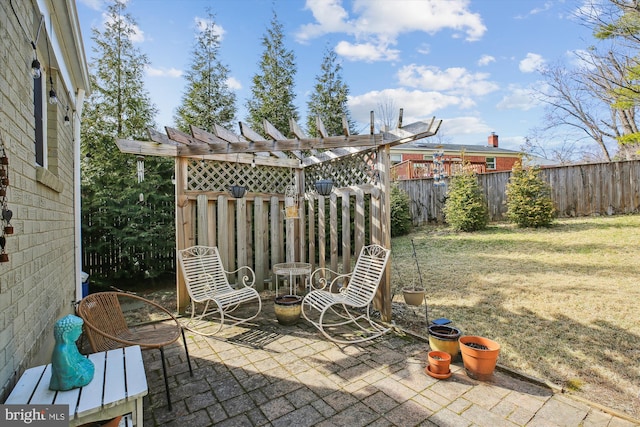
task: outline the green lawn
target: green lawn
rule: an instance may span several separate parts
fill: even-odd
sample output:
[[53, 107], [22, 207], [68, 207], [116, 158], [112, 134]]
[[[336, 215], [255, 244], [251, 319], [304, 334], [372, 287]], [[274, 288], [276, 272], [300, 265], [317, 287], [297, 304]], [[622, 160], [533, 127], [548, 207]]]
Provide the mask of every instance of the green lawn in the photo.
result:
[[519, 229], [510, 224], [491, 224], [487, 230], [471, 233], [453, 232], [442, 226], [429, 226], [416, 229], [408, 236], [392, 239], [392, 283], [396, 301], [402, 300], [400, 288], [418, 277], [412, 253], [411, 238], [415, 244], [423, 282], [428, 292], [429, 318], [448, 317], [465, 335], [483, 335], [499, 342], [502, 348], [498, 363], [567, 388], [588, 399], [640, 418], [640, 215], [628, 216], [567, 219], [557, 220], [550, 229]]

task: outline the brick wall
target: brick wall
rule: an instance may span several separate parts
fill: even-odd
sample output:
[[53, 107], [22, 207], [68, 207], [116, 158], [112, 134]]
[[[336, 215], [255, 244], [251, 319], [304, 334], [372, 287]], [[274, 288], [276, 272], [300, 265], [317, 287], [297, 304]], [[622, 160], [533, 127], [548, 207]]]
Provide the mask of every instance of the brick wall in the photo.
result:
[[[476, 164], [485, 163], [487, 157], [496, 157], [496, 169], [492, 170], [488, 170], [488, 172], [495, 171], [506, 171], [511, 170], [515, 162], [519, 160], [519, 158], [515, 156], [504, 156], [488, 154], [486, 155], [465, 155], [465, 160], [471, 163]], [[411, 160], [432, 160], [430, 155], [425, 159], [423, 153], [402, 153], [402, 161]], [[460, 155], [445, 155], [444, 157], [445, 161], [448, 161], [452, 158], [460, 158]]]
[[[9, 256], [9, 262], [0, 263], [0, 402], [4, 401], [25, 368], [49, 362], [53, 345], [52, 329], [56, 320], [73, 311], [72, 303], [75, 298], [75, 266], [74, 183], [73, 179], [74, 159], [73, 129], [64, 125], [66, 106], [72, 104], [67, 94], [74, 92], [73, 88], [65, 88], [56, 70], [50, 70], [61, 105], [47, 105], [47, 122], [48, 168], [39, 168], [35, 166], [34, 129], [33, 82], [30, 72], [33, 50], [25, 32], [30, 32], [34, 39], [41, 13], [35, 11], [35, 2], [18, 0], [0, 2], [0, 131], [10, 163], [9, 172], [10, 185], [7, 192], [7, 207], [13, 211], [14, 234], [6, 236], [6, 251]], [[47, 50], [38, 52], [39, 60], [47, 72]], [[48, 41], [44, 26], [41, 32], [39, 46], [46, 46], [41, 42]]]

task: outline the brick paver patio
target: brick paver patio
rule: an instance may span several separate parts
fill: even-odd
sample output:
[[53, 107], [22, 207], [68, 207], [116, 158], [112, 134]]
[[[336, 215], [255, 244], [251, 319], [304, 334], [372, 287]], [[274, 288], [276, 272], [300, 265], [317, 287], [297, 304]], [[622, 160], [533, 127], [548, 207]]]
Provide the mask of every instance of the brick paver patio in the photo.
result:
[[497, 370], [491, 382], [475, 381], [467, 376], [460, 361], [453, 364], [451, 379], [438, 380], [424, 374], [429, 343], [416, 337], [394, 332], [372, 342], [356, 345], [337, 345], [328, 341], [304, 320], [293, 326], [280, 326], [275, 319], [271, 301], [266, 300], [260, 316], [250, 325], [227, 328], [216, 338], [187, 333], [195, 376], [190, 376], [180, 341], [167, 350], [173, 407], [173, 411], [168, 411], [158, 351], [143, 351], [150, 390], [145, 400], [144, 417], [146, 426], [282, 426], [291, 427], [314, 426], [545, 426], [635, 426], [640, 424], [628, 417], [553, 392], [550, 388]]

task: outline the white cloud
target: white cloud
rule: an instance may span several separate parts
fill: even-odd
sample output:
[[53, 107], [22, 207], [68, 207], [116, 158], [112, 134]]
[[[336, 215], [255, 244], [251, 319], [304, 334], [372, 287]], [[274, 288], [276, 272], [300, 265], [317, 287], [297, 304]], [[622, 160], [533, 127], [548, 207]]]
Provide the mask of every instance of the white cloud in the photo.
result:
[[100, 11], [104, 2], [103, 0], [80, 0], [78, 1], [91, 9]]
[[[436, 111], [452, 106], [463, 108], [467, 108], [475, 105], [473, 101], [466, 97], [453, 96], [433, 91], [428, 91], [414, 90], [410, 91], [400, 88], [395, 89], [387, 89], [380, 91], [372, 91], [361, 95], [349, 97], [348, 103], [353, 119], [361, 123], [368, 123], [370, 120], [370, 111], [376, 109], [383, 100], [388, 100], [398, 107], [402, 107], [405, 114], [403, 119], [406, 124], [420, 120], [430, 119]], [[411, 116], [407, 115], [408, 112]]]
[[496, 83], [489, 81], [489, 73], [472, 73], [461, 67], [454, 67], [443, 70], [433, 66], [425, 66], [413, 64], [402, 67], [397, 74], [400, 85], [429, 90], [447, 91], [453, 94], [477, 95], [475, 96], [484, 95], [496, 91], [499, 87]]
[[544, 68], [546, 62], [542, 56], [538, 54], [532, 53], [527, 53], [526, 57], [520, 61], [519, 66], [520, 71], [525, 73], [529, 73], [536, 72]]
[[[197, 30], [201, 32], [205, 30], [212, 22], [211, 20], [204, 18], [198, 17], [194, 18], [195, 25]], [[213, 29], [213, 33], [218, 36], [220, 41], [222, 41], [223, 37], [226, 32], [223, 27], [219, 25], [214, 23]]]
[[242, 85], [240, 82], [240, 81], [233, 77], [229, 77], [226, 82], [227, 86], [232, 90], [240, 90], [242, 89]]
[[430, 53], [431, 52], [431, 48], [429, 44], [425, 43], [424, 43], [420, 45], [418, 49], [417, 48], [418, 53], [425, 54], [425, 55]]
[[[326, 34], [341, 33], [353, 37], [353, 40], [344, 40], [338, 43], [341, 51], [351, 54], [350, 58], [366, 61], [387, 60], [395, 60], [399, 55], [399, 51], [388, 49], [389, 46], [396, 45], [398, 36], [405, 33], [420, 32], [431, 34], [446, 30], [454, 31], [454, 36], [462, 34], [469, 41], [479, 40], [487, 30], [479, 15], [468, 10], [469, 0], [425, 0], [421, 1], [411, 0], [354, 0], [352, 10], [352, 17], [343, 6], [342, 0], [307, 0], [305, 8], [312, 12], [316, 22], [301, 26], [296, 34], [296, 40], [301, 43]], [[369, 55], [363, 53], [369, 48]]]
[[363, 61], [367, 62], [384, 61], [397, 60], [399, 55], [399, 50], [390, 49], [386, 46], [380, 44], [376, 45], [370, 43], [354, 44], [345, 41], [341, 41], [335, 48], [337, 54], [344, 57], [348, 60], [355, 61]]
[[[135, 43], [143, 43], [146, 39], [143, 31], [136, 25], [127, 24], [131, 28], [132, 32], [130, 36], [130, 40]], [[106, 13], [102, 13], [104, 23], [112, 23], [113, 21], [112, 17]]]
[[553, 6], [553, 2], [549, 1], [546, 1], [542, 7], [535, 8], [530, 11], [529, 14], [534, 15], [550, 10]]
[[341, 0], [306, 0], [305, 9], [310, 10], [315, 18], [317, 23], [308, 24], [301, 26], [296, 35], [296, 39], [301, 43], [328, 33], [332, 33], [349, 32], [350, 24], [348, 20], [348, 14], [341, 4]]
[[508, 92], [496, 106], [500, 110], [518, 110], [527, 111], [540, 105], [538, 92], [529, 88], [523, 88], [516, 85], [511, 85]]
[[177, 78], [183, 76], [183, 71], [175, 68], [163, 68], [165, 67], [157, 68], [152, 67], [148, 66], [146, 70], [147, 75], [151, 77], [164, 77]]
[[480, 66], [485, 66], [491, 63], [496, 61], [495, 57], [494, 57], [490, 55], [482, 55], [480, 59], [478, 60], [477, 64]]
[[[460, 135], [466, 135], [486, 133], [488, 135], [492, 130], [480, 117], [470, 116], [458, 116], [460, 117], [444, 118], [441, 126], [441, 130], [445, 131], [447, 136]], [[486, 143], [486, 140], [482, 141], [476, 141], [479, 143]], [[455, 137], [454, 142], [455, 144]]]

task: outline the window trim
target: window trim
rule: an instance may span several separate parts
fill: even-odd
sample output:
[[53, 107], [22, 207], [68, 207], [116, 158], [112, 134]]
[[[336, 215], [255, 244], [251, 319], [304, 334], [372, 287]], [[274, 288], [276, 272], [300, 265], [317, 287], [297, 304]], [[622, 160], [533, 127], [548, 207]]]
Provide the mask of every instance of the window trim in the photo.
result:
[[47, 76], [43, 70], [40, 79], [34, 79], [34, 96], [33, 100], [34, 106], [34, 134], [35, 165], [45, 168], [48, 168], [48, 142], [48, 103], [46, 86]]
[[497, 168], [497, 158], [495, 157], [486, 157], [485, 160], [487, 170], [496, 170]]

